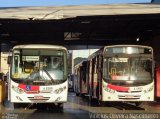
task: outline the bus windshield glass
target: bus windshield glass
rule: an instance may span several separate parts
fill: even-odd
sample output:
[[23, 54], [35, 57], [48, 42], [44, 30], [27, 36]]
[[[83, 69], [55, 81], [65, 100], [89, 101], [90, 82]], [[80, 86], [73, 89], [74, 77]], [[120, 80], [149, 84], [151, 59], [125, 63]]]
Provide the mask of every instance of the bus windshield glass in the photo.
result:
[[[153, 76], [152, 75], [153, 70], [152, 56], [150, 50], [145, 49], [141, 48], [142, 49], [138, 51], [138, 50], [133, 51], [133, 53], [130, 52], [130, 53], [123, 51], [117, 51], [114, 53], [105, 53], [104, 62], [103, 73], [104, 79], [109, 80], [114, 82], [119, 81], [140, 81], [138, 82], [145, 81], [151, 81]], [[112, 50], [113, 52], [113, 48], [106, 51]], [[135, 48], [133, 49], [137, 49], [139, 48]], [[125, 49], [127, 49], [126, 47]], [[147, 52], [144, 52], [145, 51]]]
[[12, 67], [11, 76], [14, 81], [20, 81], [24, 83], [29, 81], [38, 82], [43, 82], [52, 83], [57, 81], [61, 82], [67, 79], [66, 64], [66, 52], [63, 50], [50, 50], [42, 49], [44, 50], [34, 49], [17, 49], [13, 51], [13, 58]]

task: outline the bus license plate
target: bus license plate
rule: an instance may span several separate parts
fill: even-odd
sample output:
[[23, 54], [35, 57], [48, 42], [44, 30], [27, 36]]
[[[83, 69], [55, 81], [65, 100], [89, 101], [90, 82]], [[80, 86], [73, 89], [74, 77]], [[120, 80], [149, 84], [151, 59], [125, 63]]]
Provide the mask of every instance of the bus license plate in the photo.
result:
[[34, 99], [43, 99], [43, 96], [34, 96]]
[[134, 98], [134, 96], [132, 95], [125, 95], [125, 98]]

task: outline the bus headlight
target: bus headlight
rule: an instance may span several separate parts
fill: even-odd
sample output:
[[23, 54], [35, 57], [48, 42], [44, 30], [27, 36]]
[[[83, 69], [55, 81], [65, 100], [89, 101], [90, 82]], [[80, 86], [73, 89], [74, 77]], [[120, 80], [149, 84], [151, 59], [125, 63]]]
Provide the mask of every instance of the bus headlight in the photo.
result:
[[147, 93], [152, 91], [154, 87], [153, 85], [149, 87], [149, 88], [144, 90], [144, 93]]
[[66, 86], [62, 87], [61, 87], [55, 90], [54, 93], [59, 94], [65, 90], [66, 88]]
[[24, 90], [20, 88], [16, 87], [12, 85], [12, 89], [16, 92], [20, 94], [24, 93]]

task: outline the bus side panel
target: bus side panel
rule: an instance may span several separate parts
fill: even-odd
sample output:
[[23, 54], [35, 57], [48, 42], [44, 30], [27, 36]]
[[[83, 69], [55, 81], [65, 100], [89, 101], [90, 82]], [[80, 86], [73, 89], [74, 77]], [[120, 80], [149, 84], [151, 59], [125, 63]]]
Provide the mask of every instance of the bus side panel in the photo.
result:
[[97, 96], [99, 101], [102, 101], [102, 78], [103, 64], [103, 59], [101, 55], [100, 55], [98, 59], [98, 68], [97, 66], [98, 70], [97, 68], [98, 74], [98, 78], [97, 82], [98, 82], [97, 92]]
[[79, 87], [78, 91], [79, 89], [79, 92], [80, 96], [82, 93], [82, 87], [83, 89], [82, 84], [83, 72], [82, 68], [83, 69], [82, 65], [81, 67], [80, 65], [79, 72], [79, 85], [78, 83]]
[[75, 85], [75, 91], [76, 95], [79, 95], [80, 93], [80, 67], [78, 67], [77, 69], [76, 67], [76, 72]]
[[92, 81], [93, 76], [92, 73], [93, 75], [92, 70], [93, 70], [92, 66], [93, 68], [92, 60], [90, 60], [89, 74], [89, 94], [92, 98], [93, 92], [93, 79]]
[[89, 95], [89, 69], [90, 65], [88, 60], [87, 62], [86, 67], [86, 85], [87, 91], [86, 89], [86, 94]]
[[156, 73], [156, 97], [159, 98], [160, 98], [160, 68], [157, 68]]
[[87, 69], [86, 65], [87, 67], [86, 63], [88, 62], [84, 62], [82, 66], [82, 67], [81, 71], [82, 69], [81, 74], [81, 94], [87, 94], [87, 86], [86, 73], [86, 67]]
[[98, 74], [97, 69], [97, 65], [98, 65], [97, 61], [97, 57], [95, 57], [94, 59], [94, 63], [93, 67], [94, 65], [93, 74], [93, 83], [94, 81], [93, 85], [94, 93], [94, 98], [97, 99], [98, 97], [97, 96], [97, 92], [98, 80], [98, 76], [97, 72]]

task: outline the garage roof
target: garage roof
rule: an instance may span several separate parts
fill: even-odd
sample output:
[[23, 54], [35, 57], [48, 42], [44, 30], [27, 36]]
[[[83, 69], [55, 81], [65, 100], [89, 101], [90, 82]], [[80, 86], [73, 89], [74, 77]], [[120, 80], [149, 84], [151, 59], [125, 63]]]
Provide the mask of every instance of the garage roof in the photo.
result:
[[41, 20], [61, 19], [69, 18], [73, 18], [79, 16], [87, 16], [106, 15], [117, 15], [136, 14], [151, 14], [160, 13], [160, 5], [158, 4], [106, 4], [102, 5], [89, 5], [71, 6], [55, 6], [37, 7], [18, 7], [8, 8], [6, 7], [0, 8], [0, 19], [16, 19]]
[[[78, 48], [73, 46], [78, 45], [86, 45], [88, 49], [88, 47], [92, 45], [97, 46], [113, 44], [141, 44], [146, 42], [150, 42], [152, 38], [160, 34], [160, 4], [114, 4], [110, 5], [91, 5], [71, 6], [67, 6], [57, 7], [53, 6], [43, 7], [26, 7], [4, 8], [0, 8], [0, 41], [5, 43], [18, 44], [34, 43], [66, 45], [73, 49], [77, 49]], [[140, 39], [137, 43], [137, 38]]]

